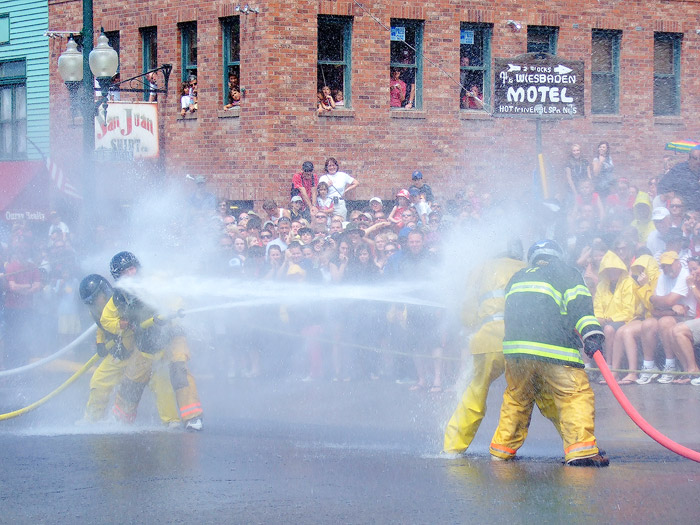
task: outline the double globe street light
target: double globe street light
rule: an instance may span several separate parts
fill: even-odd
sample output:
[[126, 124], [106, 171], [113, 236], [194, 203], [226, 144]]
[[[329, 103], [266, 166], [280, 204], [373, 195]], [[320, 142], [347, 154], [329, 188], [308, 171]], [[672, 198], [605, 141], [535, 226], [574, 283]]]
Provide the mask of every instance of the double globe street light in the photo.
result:
[[[119, 58], [117, 53], [109, 44], [108, 39], [102, 29], [97, 45], [89, 54], [89, 62], [90, 70], [96, 79], [100, 87], [101, 97], [95, 109], [96, 112], [100, 105], [106, 106], [109, 89], [112, 84], [112, 78], [116, 75], [119, 64]], [[58, 60], [58, 69], [60, 74], [71, 94], [71, 100], [74, 101], [79, 87], [83, 81], [83, 54], [78, 51], [76, 43], [72, 37], [68, 41], [66, 50], [62, 53]], [[83, 96], [88, 97], [87, 93]]]

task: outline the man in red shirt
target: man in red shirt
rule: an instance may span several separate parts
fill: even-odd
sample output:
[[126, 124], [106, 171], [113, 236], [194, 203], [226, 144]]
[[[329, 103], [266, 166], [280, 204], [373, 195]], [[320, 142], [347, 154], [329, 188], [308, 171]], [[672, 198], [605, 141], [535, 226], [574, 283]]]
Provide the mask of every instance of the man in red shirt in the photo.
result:
[[34, 295], [41, 290], [41, 274], [38, 268], [28, 259], [29, 249], [27, 245], [19, 243], [13, 250], [5, 270], [5, 279], [7, 284], [5, 298], [6, 334], [5, 354], [4, 365], [8, 368], [27, 364], [29, 358], [33, 356], [33, 342], [35, 338], [32, 331], [36, 331], [34, 315]]
[[291, 193], [293, 197], [297, 195], [301, 197], [304, 205], [303, 209], [316, 207], [316, 196], [317, 176], [313, 173], [314, 169], [313, 163], [309, 161], [305, 161], [302, 165], [302, 171], [293, 175], [292, 184], [292, 189]]

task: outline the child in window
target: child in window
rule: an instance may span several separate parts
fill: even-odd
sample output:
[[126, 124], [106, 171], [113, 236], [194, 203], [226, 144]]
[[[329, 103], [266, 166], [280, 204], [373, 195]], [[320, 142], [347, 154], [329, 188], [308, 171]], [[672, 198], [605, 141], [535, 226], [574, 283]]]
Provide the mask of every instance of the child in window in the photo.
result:
[[317, 96], [317, 111], [319, 114], [332, 109], [329, 105], [326, 104], [324, 95], [322, 91], [318, 91]]
[[400, 79], [401, 70], [395, 68], [390, 71], [390, 107], [401, 107], [406, 95], [406, 83]]
[[325, 105], [328, 106], [328, 110], [334, 109], [336, 105], [335, 101], [328, 86], [323, 86], [321, 91], [323, 95], [323, 100]]
[[188, 82], [183, 82], [181, 86], [181, 116], [184, 117], [187, 112], [194, 113], [194, 104], [190, 95], [190, 86]]
[[332, 94], [335, 101], [335, 106], [338, 107], [343, 107], [345, 106], [344, 101], [344, 96], [342, 91], [340, 90], [334, 90]]
[[470, 90], [465, 93], [462, 99], [461, 108], [464, 109], [483, 109], [484, 105], [483, 98], [483, 94], [481, 94], [478, 86], [474, 85], [470, 86]]
[[229, 110], [240, 105], [241, 94], [237, 87], [231, 87], [229, 94], [229, 103], [223, 107], [225, 110]]
[[198, 101], [197, 82], [197, 79], [193, 74], [189, 80], [189, 94], [191, 98], [192, 104], [192, 108], [193, 106], [192, 113], [198, 109], [197, 105]]

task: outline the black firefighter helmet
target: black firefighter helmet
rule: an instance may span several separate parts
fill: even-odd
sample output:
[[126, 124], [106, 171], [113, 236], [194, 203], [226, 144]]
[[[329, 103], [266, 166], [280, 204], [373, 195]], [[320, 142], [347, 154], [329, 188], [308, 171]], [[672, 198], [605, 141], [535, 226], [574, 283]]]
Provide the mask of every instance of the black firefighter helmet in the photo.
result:
[[84, 304], [93, 304], [95, 300], [100, 293], [104, 293], [106, 297], [110, 297], [112, 295], [113, 291], [112, 287], [106, 278], [98, 274], [90, 274], [82, 280], [79, 286], [79, 295]]
[[115, 281], [119, 279], [127, 269], [134, 267], [139, 269], [141, 266], [139, 261], [134, 254], [128, 251], [122, 251], [113, 256], [110, 262], [110, 271]]

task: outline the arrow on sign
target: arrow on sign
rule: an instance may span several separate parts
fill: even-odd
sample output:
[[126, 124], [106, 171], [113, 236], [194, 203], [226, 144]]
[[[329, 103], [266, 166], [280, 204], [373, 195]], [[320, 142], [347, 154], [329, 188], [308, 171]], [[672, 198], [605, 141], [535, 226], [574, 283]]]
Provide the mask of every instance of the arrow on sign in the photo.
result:
[[508, 64], [508, 72], [519, 71], [521, 71], [521, 66], [510, 64]]
[[573, 70], [561, 64], [554, 68], [554, 72], [560, 74], [566, 74], [572, 71]]

